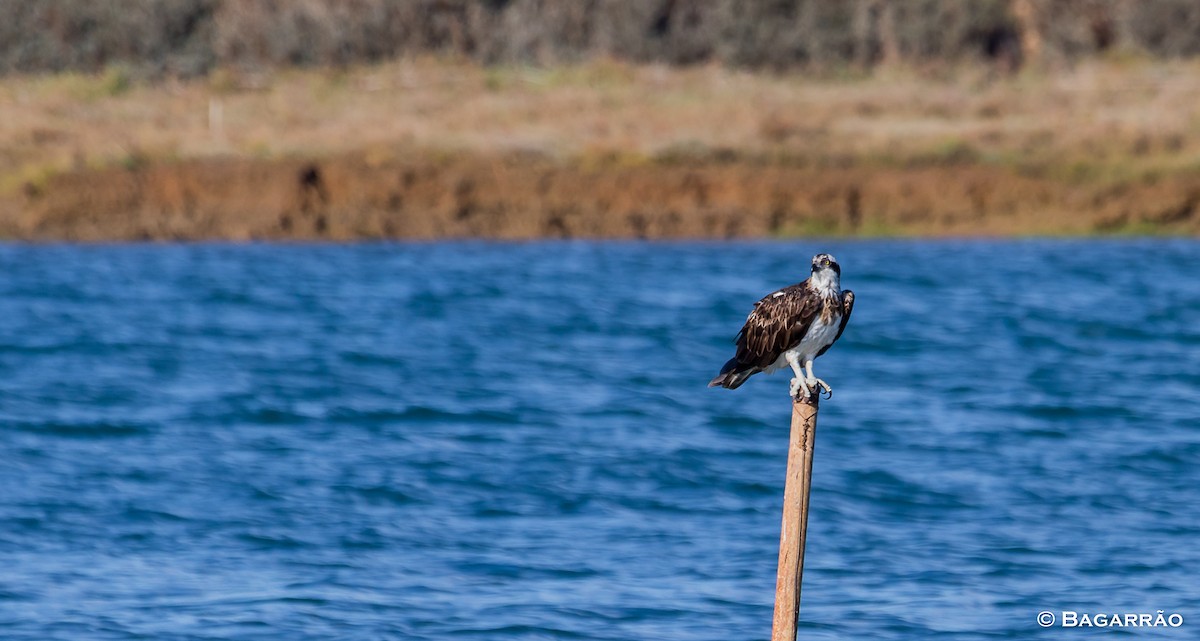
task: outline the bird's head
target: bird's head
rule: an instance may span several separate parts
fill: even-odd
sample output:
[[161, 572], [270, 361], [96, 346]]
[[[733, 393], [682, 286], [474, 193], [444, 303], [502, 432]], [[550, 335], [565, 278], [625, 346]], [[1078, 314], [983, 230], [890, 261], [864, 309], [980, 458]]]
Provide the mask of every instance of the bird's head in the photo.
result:
[[830, 270], [834, 273], [840, 275], [841, 270], [840, 266], [836, 260], [832, 255], [825, 253], [821, 253], [814, 256], [812, 260], [812, 273], [817, 274], [824, 271]]
[[819, 253], [813, 257], [812, 264], [812, 281], [814, 285], [823, 288], [831, 288], [835, 289], [839, 287], [841, 270], [840, 266], [836, 260], [832, 255], [825, 253]]

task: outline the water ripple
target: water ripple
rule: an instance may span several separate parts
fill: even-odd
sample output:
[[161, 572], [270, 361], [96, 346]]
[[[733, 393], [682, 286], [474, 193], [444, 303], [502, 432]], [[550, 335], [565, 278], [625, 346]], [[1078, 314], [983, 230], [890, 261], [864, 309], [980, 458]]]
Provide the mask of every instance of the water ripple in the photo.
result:
[[801, 633], [808, 639], [1024, 639], [1036, 634], [1038, 610], [1199, 612], [1200, 450], [1195, 408], [1200, 386], [1200, 249], [1195, 241], [1082, 241], [661, 244], [573, 243], [310, 246], [0, 246], [0, 448], [0, 564], [0, 622], [6, 639], [597, 639], [739, 639], [765, 636], [769, 626], [788, 430], [787, 376], [757, 377], [734, 393], [703, 387], [731, 351], [731, 336], [758, 295], [803, 277], [808, 256], [822, 249], [837, 254], [859, 302], [849, 331], [817, 367], [837, 392], [821, 407]]

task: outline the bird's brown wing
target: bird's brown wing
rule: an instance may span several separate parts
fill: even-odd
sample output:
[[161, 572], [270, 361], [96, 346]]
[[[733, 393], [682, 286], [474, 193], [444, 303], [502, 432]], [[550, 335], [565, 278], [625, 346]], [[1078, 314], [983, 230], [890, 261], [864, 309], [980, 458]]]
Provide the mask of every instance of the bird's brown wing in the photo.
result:
[[799, 344], [819, 311], [821, 301], [809, 292], [805, 281], [769, 295], [758, 301], [736, 338], [737, 351], [735, 358], [740, 370], [749, 367], [765, 368], [775, 362], [783, 352]]
[[819, 352], [817, 356], [823, 355], [841, 336], [844, 331], [851, 314], [853, 308], [855, 297], [853, 291], [847, 289], [841, 292], [842, 298], [842, 315], [839, 327], [838, 332], [833, 341]]

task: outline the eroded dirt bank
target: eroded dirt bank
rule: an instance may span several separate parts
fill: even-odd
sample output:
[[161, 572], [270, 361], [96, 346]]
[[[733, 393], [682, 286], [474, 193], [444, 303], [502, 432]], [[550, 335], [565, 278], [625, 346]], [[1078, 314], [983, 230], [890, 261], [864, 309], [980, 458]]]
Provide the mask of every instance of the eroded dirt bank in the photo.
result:
[[980, 235], [1163, 232], [1189, 234], [1200, 232], [1200, 175], [1185, 174], [1104, 185], [1019, 173], [1009, 168], [982, 165], [906, 167], [806, 167], [758, 159], [719, 156], [684, 161], [623, 159], [562, 161], [538, 155], [454, 155], [416, 151], [383, 158], [349, 153], [322, 159], [206, 159], [61, 174], [0, 204], [0, 234], [13, 239], [97, 241], [234, 239], [308, 240], [490, 238], [720, 238], [821, 235]]

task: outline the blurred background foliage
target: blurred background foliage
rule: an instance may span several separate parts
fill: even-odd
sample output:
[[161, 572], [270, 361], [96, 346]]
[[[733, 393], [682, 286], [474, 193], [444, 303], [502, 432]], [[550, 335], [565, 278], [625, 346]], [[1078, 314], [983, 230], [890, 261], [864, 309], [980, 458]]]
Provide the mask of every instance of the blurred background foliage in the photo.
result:
[[487, 63], [563, 63], [598, 57], [673, 64], [719, 63], [748, 68], [869, 68], [890, 63], [929, 64], [987, 61], [1011, 70], [1032, 64], [1065, 64], [1085, 57], [1123, 55], [1175, 58], [1200, 53], [1200, 3], [1193, 0], [680, 0], [142, 0], [6, 0], [0, 22], [0, 73], [76, 70], [89, 72], [120, 64], [141, 75], [196, 76], [218, 67], [248, 68], [289, 65], [343, 65], [384, 60], [411, 54], [445, 55]]

